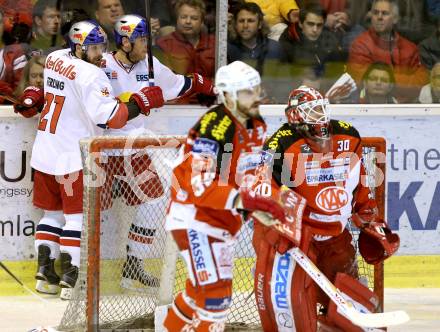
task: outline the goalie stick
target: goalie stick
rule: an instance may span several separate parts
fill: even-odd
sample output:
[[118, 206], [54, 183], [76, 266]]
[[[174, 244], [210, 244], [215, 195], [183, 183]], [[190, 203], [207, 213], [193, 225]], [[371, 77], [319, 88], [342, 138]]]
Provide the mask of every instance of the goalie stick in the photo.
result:
[[352, 302], [346, 300], [346, 299], [340, 290], [336, 288], [320, 270], [316, 266], [297, 246], [288, 251], [295, 260], [316, 283], [329, 297], [337, 306], [341, 313], [356, 325], [363, 327], [377, 328], [403, 324], [411, 319], [406, 312], [402, 310], [383, 313], [365, 313], [358, 310]]

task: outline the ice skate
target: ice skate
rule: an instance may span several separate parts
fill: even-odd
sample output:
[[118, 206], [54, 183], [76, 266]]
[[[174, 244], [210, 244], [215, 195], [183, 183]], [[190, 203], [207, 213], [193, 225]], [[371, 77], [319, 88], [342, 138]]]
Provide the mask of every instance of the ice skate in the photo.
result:
[[159, 285], [159, 279], [147, 273], [144, 269], [142, 265], [142, 260], [137, 258], [133, 256], [127, 256], [127, 260], [125, 262], [123, 266], [121, 283], [121, 287], [127, 289], [131, 289], [136, 288], [136, 281], [144, 286], [157, 288]]
[[38, 248], [38, 269], [34, 279], [37, 279], [36, 286], [36, 290], [41, 293], [50, 294], [57, 294], [59, 290], [59, 285], [60, 277], [56, 274], [54, 266], [55, 260], [50, 258], [50, 247], [41, 244]]
[[78, 276], [78, 267], [71, 265], [71, 256], [67, 253], [61, 253], [61, 265], [63, 274], [59, 283], [61, 290], [60, 298], [64, 300], [70, 300], [71, 298], [73, 289], [76, 283]]

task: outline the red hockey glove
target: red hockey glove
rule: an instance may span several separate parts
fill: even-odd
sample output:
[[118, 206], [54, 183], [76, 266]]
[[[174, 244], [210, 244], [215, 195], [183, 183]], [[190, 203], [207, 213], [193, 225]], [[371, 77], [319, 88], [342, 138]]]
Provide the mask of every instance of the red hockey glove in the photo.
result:
[[241, 190], [234, 203], [234, 207], [239, 210], [256, 211], [261, 211], [269, 213], [273, 219], [277, 219], [278, 223], [285, 220], [285, 214], [284, 209], [278, 201], [269, 196], [270, 197], [263, 196], [255, 193], [254, 191], [247, 188]]
[[157, 86], [151, 87], [145, 87], [136, 93], [133, 93], [130, 97], [130, 101], [134, 101], [138, 105], [140, 112], [146, 116], [150, 115], [150, 110], [154, 108], [158, 108], [164, 106], [164, 101], [162, 92], [161, 88]]
[[44, 95], [43, 90], [37, 87], [33, 86], [29, 86], [24, 90], [22, 95], [18, 99], [20, 102], [20, 104], [14, 104], [14, 112], [21, 114], [24, 118], [29, 118], [34, 116], [42, 111], [44, 104]]
[[191, 92], [196, 94], [196, 97], [199, 104], [209, 107], [215, 103], [217, 99], [217, 95], [214, 91], [214, 86], [211, 80], [196, 73], [192, 74], [192, 85]]
[[359, 250], [365, 261], [369, 264], [377, 264], [391, 256], [397, 251], [400, 245], [400, 240], [399, 236], [391, 231], [382, 219], [380, 222], [372, 222], [363, 228], [362, 227], [358, 242]]
[[283, 185], [280, 190], [273, 190], [275, 195], [269, 196], [263, 196], [250, 189], [244, 188], [240, 191], [240, 195], [235, 204], [235, 208], [253, 211], [252, 217], [265, 226], [274, 229], [283, 236], [296, 245], [299, 245], [301, 238], [302, 218], [306, 202], [305, 198]]
[[197, 73], [193, 73], [192, 76], [192, 85], [191, 89], [193, 93], [198, 93], [210, 96], [215, 96], [214, 90], [214, 86], [211, 80]]

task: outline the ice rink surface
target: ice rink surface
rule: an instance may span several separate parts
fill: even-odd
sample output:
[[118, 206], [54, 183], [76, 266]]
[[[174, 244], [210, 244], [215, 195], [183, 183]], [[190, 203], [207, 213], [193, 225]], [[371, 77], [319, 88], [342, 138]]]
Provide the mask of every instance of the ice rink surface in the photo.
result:
[[[399, 310], [405, 310], [411, 316], [411, 321], [404, 325], [389, 328], [388, 331], [393, 332], [440, 332], [440, 289], [436, 288], [401, 288], [399, 289], [385, 289], [385, 307], [386, 311]], [[9, 332], [26, 332], [34, 328], [42, 326], [56, 326], [59, 322], [63, 313], [67, 303], [55, 298], [48, 297], [44, 297], [44, 301], [33, 296], [0, 296], [0, 331]]]

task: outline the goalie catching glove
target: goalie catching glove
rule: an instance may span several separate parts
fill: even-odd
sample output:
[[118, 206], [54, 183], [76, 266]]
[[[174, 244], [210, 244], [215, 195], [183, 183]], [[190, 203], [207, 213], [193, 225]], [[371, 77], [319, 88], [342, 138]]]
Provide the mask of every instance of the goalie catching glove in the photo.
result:
[[140, 112], [146, 116], [150, 114], [151, 109], [156, 108], [162, 107], [164, 105], [164, 101], [162, 91], [159, 86], [154, 86], [150, 87], [145, 87], [136, 93], [133, 93], [130, 97], [129, 102], [135, 102], [138, 107]]
[[383, 221], [381, 222], [372, 222], [362, 229], [358, 239], [359, 250], [365, 261], [369, 264], [377, 264], [391, 256], [397, 251], [400, 245], [400, 239], [398, 234], [392, 232]]
[[14, 112], [22, 115], [23, 117], [28, 118], [32, 117], [42, 111], [44, 104], [44, 95], [43, 90], [37, 87], [33, 86], [29, 86], [24, 90], [22, 95], [18, 99], [20, 103], [18, 104], [14, 104]]
[[357, 214], [357, 213], [352, 216], [352, 220], [355, 224], [361, 230], [358, 241], [359, 250], [366, 263], [375, 265], [379, 263], [391, 256], [397, 251], [400, 245], [400, 239], [398, 234], [394, 233], [389, 229], [384, 220], [379, 219], [377, 215], [365, 214]]

